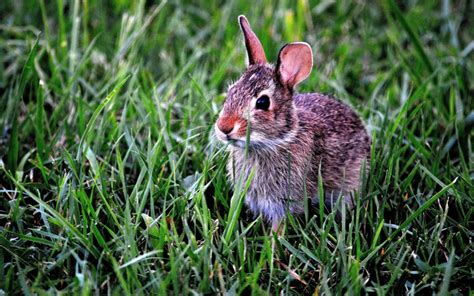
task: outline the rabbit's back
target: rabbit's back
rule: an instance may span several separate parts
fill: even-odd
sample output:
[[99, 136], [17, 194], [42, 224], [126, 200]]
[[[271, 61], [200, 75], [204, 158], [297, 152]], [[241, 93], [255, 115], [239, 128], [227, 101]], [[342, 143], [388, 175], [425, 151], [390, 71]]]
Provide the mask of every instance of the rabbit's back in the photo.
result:
[[[300, 134], [306, 134], [306, 141], [313, 140], [313, 150], [311, 172], [316, 176], [310, 176], [311, 179], [317, 178], [318, 171], [320, 165], [324, 185], [329, 190], [341, 190], [345, 192], [358, 188], [360, 181], [360, 171], [362, 162], [369, 159], [371, 142], [369, 135], [368, 135], [362, 122], [356, 113], [347, 105], [333, 98], [318, 93], [298, 94], [294, 96], [294, 102], [296, 107], [299, 120]], [[368, 161], [366, 166], [368, 169]]]

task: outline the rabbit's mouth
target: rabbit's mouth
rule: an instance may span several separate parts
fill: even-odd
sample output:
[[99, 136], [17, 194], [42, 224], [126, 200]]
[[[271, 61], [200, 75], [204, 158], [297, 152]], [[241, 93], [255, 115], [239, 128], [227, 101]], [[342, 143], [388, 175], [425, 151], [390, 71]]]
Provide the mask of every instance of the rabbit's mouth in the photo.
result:
[[230, 139], [226, 142], [235, 147], [242, 148], [250, 147], [251, 145], [251, 143], [244, 140], [236, 139]]
[[227, 143], [233, 144], [233, 142], [237, 142], [241, 141], [245, 142], [246, 141], [238, 137], [236, 137], [236, 133], [234, 132], [228, 132], [226, 133], [222, 132], [220, 128], [219, 128], [216, 123], [215, 129], [214, 129], [216, 137], [221, 141]]
[[216, 133], [216, 137], [222, 142], [226, 144], [230, 145], [234, 147], [241, 148], [245, 148], [249, 146], [251, 146], [251, 141], [247, 142], [246, 139], [235, 138], [231, 135], [227, 135], [217, 130]]
[[245, 139], [240, 139], [232, 138], [232, 136], [226, 135], [223, 136], [225, 137], [219, 139], [226, 144], [231, 145], [231, 146], [244, 149], [244, 148], [252, 146], [250, 141], [247, 142]]

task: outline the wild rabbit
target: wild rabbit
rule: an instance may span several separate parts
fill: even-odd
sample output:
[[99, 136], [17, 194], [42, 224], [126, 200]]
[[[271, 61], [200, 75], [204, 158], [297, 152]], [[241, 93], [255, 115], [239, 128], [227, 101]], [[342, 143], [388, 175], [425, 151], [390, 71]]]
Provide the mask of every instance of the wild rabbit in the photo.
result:
[[245, 16], [239, 16], [240, 27], [243, 33], [248, 56], [249, 65], [238, 81], [229, 87], [226, 100], [215, 126], [215, 132], [218, 139], [229, 144], [230, 155], [227, 169], [233, 183], [241, 177], [246, 181], [252, 170], [254, 174], [247, 192], [245, 203], [254, 214], [262, 214], [276, 232], [287, 210], [296, 215], [304, 212], [305, 196], [310, 197], [313, 206], [319, 202], [318, 191], [318, 176], [320, 171], [325, 191], [325, 203], [333, 203], [341, 193], [348, 206], [353, 204], [349, 193], [359, 187], [361, 168], [370, 155], [371, 141], [362, 122], [354, 111], [349, 106], [322, 94], [315, 93], [297, 94], [293, 88], [309, 76], [313, 66], [312, 48], [305, 42], [296, 42], [287, 44], [281, 48], [275, 66], [268, 64], [262, 45], [250, 26]]

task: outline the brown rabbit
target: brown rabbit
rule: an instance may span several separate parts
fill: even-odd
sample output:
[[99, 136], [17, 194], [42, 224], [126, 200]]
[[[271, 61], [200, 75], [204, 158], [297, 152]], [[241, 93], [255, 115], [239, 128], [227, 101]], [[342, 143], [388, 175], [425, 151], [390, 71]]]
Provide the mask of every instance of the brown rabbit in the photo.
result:
[[347, 205], [352, 206], [350, 192], [359, 187], [361, 166], [370, 156], [371, 141], [360, 119], [350, 107], [325, 95], [316, 93], [299, 94], [295, 92], [294, 87], [308, 77], [311, 71], [313, 62], [312, 49], [306, 42], [288, 43], [280, 50], [276, 66], [267, 63], [263, 47], [244, 16], [239, 16], [239, 21], [245, 40], [249, 64], [246, 70], [237, 82], [229, 87], [226, 100], [215, 126], [216, 135], [220, 140], [229, 144], [230, 155], [228, 165], [228, 172], [232, 181], [242, 177], [245, 181], [253, 169], [254, 174], [247, 192], [245, 203], [254, 214], [261, 214], [277, 230], [287, 210], [296, 215], [303, 213], [305, 196], [311, 199], [313, 205], [319, 203], [318, 190], [318, 176], [320, 170], [325, 192], [325, 203], [332, 204], [341, 193]]

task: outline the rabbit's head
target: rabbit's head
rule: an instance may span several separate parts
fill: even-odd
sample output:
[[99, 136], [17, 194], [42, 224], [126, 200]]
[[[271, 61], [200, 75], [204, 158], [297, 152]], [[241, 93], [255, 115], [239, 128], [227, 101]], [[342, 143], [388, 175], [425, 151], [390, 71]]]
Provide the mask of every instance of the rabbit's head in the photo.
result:
[[[312, 67], [312, 49], [307, 43], [300, 42], [290, 43], [284, 46], [279, 52], [277, 62], [275, 66], [268, 64], [263, 48], [258, 38], [251, 29], [247, 20], [244, 16], [239, 16], [239, 22], [244, 38], [247, 51], [249, 64], [246, 70], [237, 82], [229, 87], [226, 100], [215, 126], [216, 135], [220, 140], [242, 148], [248, 145], [249, 148], [268, 148], [283, 144], [294, 137], [298, 121], [293, 100], [294, 87], [310, 74]], [[249, 140], [247, 144], [247, 131], [249, 132]]]

